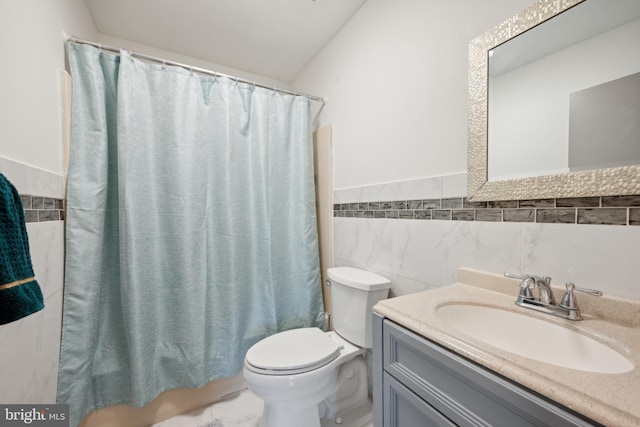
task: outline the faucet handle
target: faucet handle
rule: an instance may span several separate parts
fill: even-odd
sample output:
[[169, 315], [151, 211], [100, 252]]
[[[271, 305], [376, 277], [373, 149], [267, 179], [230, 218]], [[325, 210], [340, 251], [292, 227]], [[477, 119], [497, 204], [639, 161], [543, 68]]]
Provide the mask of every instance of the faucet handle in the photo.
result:
[[591, 289], [581, 288], [576, 287], [574, 283], [570, 282], [566, 282], [566, 292], [561, 300], [560, 307], [571, 310], [576, 310], [578, 309], [575, 297], [574, 292], [575, 291], [587, 294], [594, 296], [601, 296], [603, 295], [601, 291]]
[[520, 290], [518, 296], [518, 300], [522, 300], [526, 299], [529, 300], [533, 300], [534, 298], [532, 290], [533, 290], [535, 282], [533, 278], [528, 276], [524, 275], [520, 284]]
[[507, 272], [505, 272], [503, 276], [510, 278], [520, 279], [521, 281], [519, 285], [520, 290], [518, 296], [518, 301], [527, 300], [534, 300], [533, 292], [533, 288], [535, 287], [535, 281], [534, 277], [526, 274], [521, 275]]
[[575, 285], [574, 284], [569, 282], [572, 285], [574, 285], [574, 289], [575, 291], [587, 294], [594, 296], [602, 296], [603, 294], [601, 291], [597, 290], [589, 289], [585, 288], [581, 288], [575, 287]]

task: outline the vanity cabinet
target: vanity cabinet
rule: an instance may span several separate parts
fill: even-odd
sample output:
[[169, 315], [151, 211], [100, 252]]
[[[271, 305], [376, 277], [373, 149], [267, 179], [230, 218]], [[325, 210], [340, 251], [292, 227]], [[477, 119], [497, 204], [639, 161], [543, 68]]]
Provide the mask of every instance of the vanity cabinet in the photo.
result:
[[578, 415], [467, 359], [381, 316], [373, 314], [373, 365], [374, 427], [476, 426], [554, 426], [594, 426], [599, 425]]

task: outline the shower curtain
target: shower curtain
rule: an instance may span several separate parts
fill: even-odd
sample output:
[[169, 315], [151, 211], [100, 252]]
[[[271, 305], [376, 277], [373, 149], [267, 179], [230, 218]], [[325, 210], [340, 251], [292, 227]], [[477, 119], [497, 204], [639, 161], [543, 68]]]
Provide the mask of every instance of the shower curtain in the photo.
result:
[[145, 63], [122, 51], [118, 57], [86, 45], [68, 43], [68, 56], [73, 79], [72, 140], [66, 207], [66, 268], [58, 402], [69, 404], [73, 426], [92, 409], [121, 404], [143, 406], [167, 389], [201, 386], [214, 379], [230, 376], [241, 370], [246, 349], [269, 334], [297, 327], [324, 326], [319, 268], [309, 98], [285, 95], [225, 78], [204, 77], [181, 68]]

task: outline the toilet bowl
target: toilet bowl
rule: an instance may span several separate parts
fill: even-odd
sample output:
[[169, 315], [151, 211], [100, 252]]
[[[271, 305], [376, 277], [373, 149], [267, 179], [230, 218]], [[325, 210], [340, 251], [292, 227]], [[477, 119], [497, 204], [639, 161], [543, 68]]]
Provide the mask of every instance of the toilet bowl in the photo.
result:
[[[243, 373], [250, 390], [265, 402], [261, 427], [320, 427], [320, 416], [334, 416], [338, 410], [356, 405], [359, 400], [367, 401], [366, 368], [361, 356], [371, 345], [370, 315], [371, 309], [376, 302], [387, 297], [390, 281], [374, 273], [348, 267], [340, 267], [327, 270], [330, 279], [335, 331], [324, 332], [318, 328], [300, 328], [281, 332], [261, 340], [249, 349], [245, 358]], [[346, 400], [339, 392], [340, 382], [352, 377], [346, 370], [361, 372], [360, 385]]]
[[[251, 348], [246, 357], [243, 373], [249, 387], [254, 394], [266, 402], [261, 426], [297, 427], [302, 426], [320, 427], [318, 404], [328, 397], [335, 386], [340, 367], [365, 351], [355, 346], [332, 332], [324, 332], [317, 328], [305, 328], [282, 332], [259, 342], [260, 346]], [[304, 349], [305, 354], [295, 360], [291, 357], [287, 358], [287, 363], [278, 362], [276, 370], [272, 367], [264, 368], [265, 362], [271, 358], [271, 354], [293, 354]]]

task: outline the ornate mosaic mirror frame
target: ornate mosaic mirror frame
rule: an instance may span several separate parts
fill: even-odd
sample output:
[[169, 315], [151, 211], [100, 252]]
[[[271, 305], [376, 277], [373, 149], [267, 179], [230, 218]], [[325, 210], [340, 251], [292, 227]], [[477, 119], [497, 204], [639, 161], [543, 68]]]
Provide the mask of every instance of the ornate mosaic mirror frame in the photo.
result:
[[587, 0], [542, 0], [506, 21], [471, 41], [469, 45], [468, 100], [468, 172], [467, 182], [468, 200], [475, 201], [520, 200], [567, 197], [579, 197], [640, 194], [640, 165], [628, 166], [505, 180], [489, 181], [487, 172], [488, 134], [488, 63], [489, 51], [499, 45], [580, 3]]

